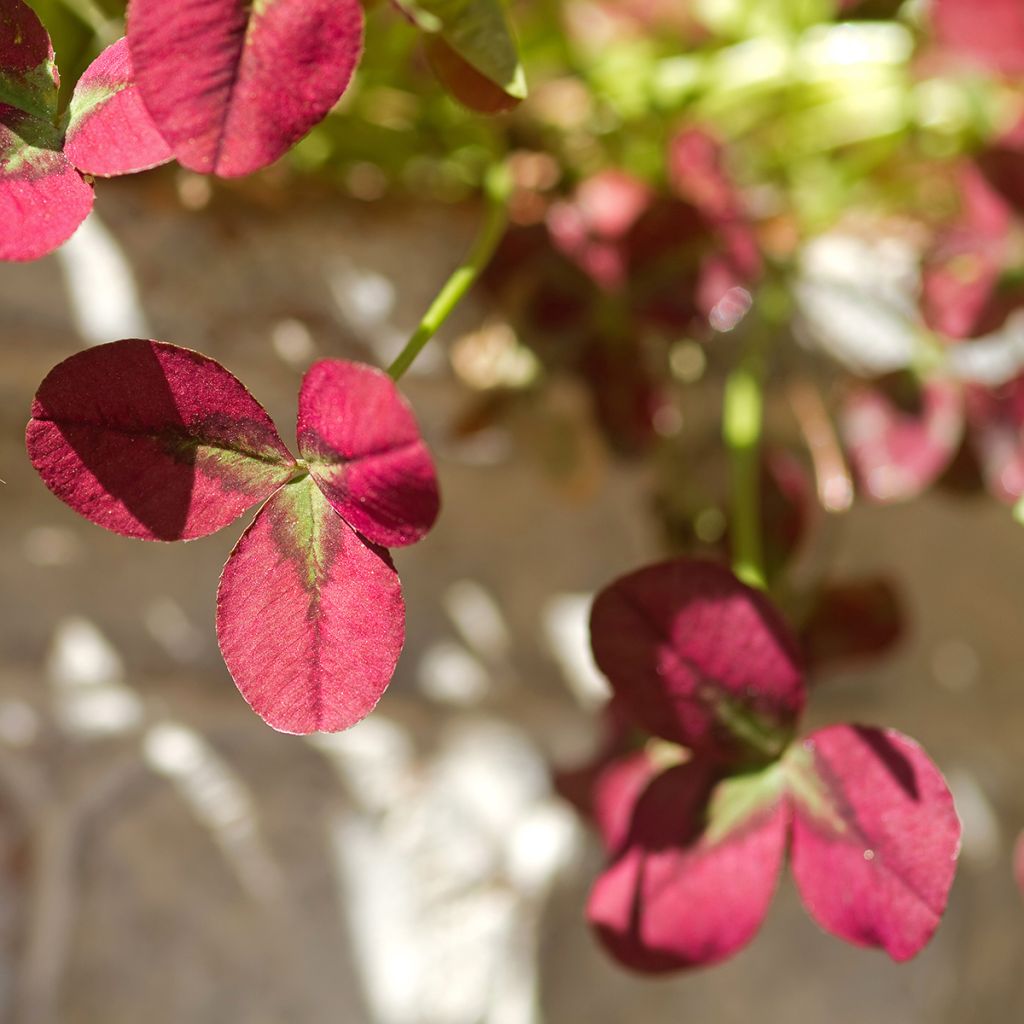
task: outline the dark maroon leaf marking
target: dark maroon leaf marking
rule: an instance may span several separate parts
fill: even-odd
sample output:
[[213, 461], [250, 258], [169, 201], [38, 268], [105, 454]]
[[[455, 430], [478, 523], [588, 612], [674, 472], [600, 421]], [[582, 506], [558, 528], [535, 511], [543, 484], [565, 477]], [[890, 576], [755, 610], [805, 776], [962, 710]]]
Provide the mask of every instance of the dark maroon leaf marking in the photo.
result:
[[60, 363], [46, 377], [37, 393], [27, 433], [28, 452], [34, 465], [52, 492], [85, 517], [115, 532], [150, 540], [189, 539], [214, 532], [232, 521], [254, 503], [265, 498], [292, 475], [294, 462], [265, 411], [234, 376], [213, 360], [186, 349], [156, 341], [125, 340], [83, 351]]

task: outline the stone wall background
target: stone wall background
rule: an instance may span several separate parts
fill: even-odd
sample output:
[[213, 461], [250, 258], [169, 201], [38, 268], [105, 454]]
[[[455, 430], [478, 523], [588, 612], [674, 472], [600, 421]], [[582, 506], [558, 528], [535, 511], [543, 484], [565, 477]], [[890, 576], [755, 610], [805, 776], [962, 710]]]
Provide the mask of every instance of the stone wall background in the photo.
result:
[[472, 233], [474, 213], [348, 206], [322, 198], [288, 202], [224, 193], [191, 213], [179, 201], [195, 183], [160, 174], [105, 186], [93, 220], [66, 251], [33, 265], [0, 267], [0, 587], [0, 1019], [33, 1024], [280, 1024], [572, 1024], [682, 1020], [931, 1024], [1024, 1020], [1024, 907], [1011, 882], [1010, 847], [1024, 820], [1024, 534], [993, 504], [932, 497], [905, 508], [859, 509], [833, 528], [837, 570], [884, 571], [902, 582], [913, 625], [900, 650], [880, 667], [834, 675], [814, 695], [807, 726], [848, 718], [892, 724], [917, 738], [951, 777], [968, 836], [947, 917], [931, 947], [904, 967], [820, 935], [785, 881], [759, 939], [730, 964], [690, 977], [651, 981], [623, 974], [598, 952], [581, 922], [586, 888], [601, 859], [589, 834], [551, 790], [550, 766], [579, 760], [593, 740], [593, 697], [584, 671], [567, 667], [588, 592], [658, 553], [643, 470], [596, 457], [592, 479], [567, 487], [547, 466], [566, 429], [589, 446], [583, 399], [563, 382], [504, 430], [458, 443], [449, 427], [465, 396], [444, 359], [444, 343], [479, 324], [485, 312], [469, 301], [404, 383], [438, 457], [446, 512], [428, 540], [396, 557], [408, 593], [409, 641], [396, 678], [377, 713], [348, 734], [309, 742], [272, 733], [242, 703], [217, 655], [212, 615], [219, 568], [247, 519], [213, 537], [175, 547], [129, 541], [92, 527], [50, 496], [26, 461], [22, 437], [32, 393], [50, 367], [85, 343], [142, 333], [199, 349], [228, 365], [267, 407], [288, 441], [301, 369], [319, 355], [385, 361], [409, 331]]

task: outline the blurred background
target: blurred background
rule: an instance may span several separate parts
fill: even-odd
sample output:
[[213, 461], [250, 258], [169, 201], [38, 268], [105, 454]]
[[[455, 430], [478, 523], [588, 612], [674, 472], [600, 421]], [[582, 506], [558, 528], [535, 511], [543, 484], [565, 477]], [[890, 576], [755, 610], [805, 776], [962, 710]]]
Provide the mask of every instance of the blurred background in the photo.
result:
[[[488, 118], [457, 104], [434, 79], [414, 28], [386, 4], [369, 7], [366, 57], [339, 107], [281, 163], [246, 181], [223, 183], [172, 168], [97, 185], [97, 210], [58, 254], [0, 270], [2, 643], [0, 666], [0, 1019], [28, 1024], [351, 1022], [355, 1024], [661, 1024], [688, 1014], [718, 1022], [1007, 1022], [1024, 1017], [1024, 905], [1012, 879], [1011, 848], [1024, 823], [1024, 686], [1021, 682], [1024, 537], [1014, 512], [1024, 491], [1024, 259], [1018, 202], [1024, 197], [1024, 16], [1014, 3], [837, 3], [826, 0], [539, 0], [510, 7], [532, 93], [511, 112]], [[759, 938], [730, 964], [667, 980], [631, 976], [605, 957], [586, 929], [582, 907], [603, 856], [588, 824], [578, 770], [600, 747], [606, 687], [590, 660], [586, 624], [592, 594], [618, 574], [675, 551], [728, 557], [730, 483], [719, 423], [723, 378], [752, 347], [766, 364], [767, 419], [761, 509], [773, 593], [802, 634], [814, 684], [805, 728], [845, 719], [895, 726], [918, 739], [950, 779], [966, 834], [946, 920], [920, 957], [902, 966], [820, 934], [785, 879]], [[140, 335], [202, 350], [241, 377], [289, 438], [300, 376], [315, 358], [342, 357], [388, 365], [482, 222], [481, 181], [499, 160], [513, 173], [509, 231], [485, 277], [402, 381], [440, 466], [444, 514], [425, 542], [396, 554], [408, 604], [408, 641], [393, 684], [372, 717], [344, 734], [303, 739], [275, 734], [249, 711], [220, 661], [212, 622], [218, 571], [247, 519], [212, 537], [175, 547], [129, 541], [88, 524], [51, 496], [27, 462], [22, 438], [34, 389], [54, 364], [83, 346]], [[92, 0], [32, 2], [53, 36], [66, 91], [101, 47], [120, 36], [123, 5]]]

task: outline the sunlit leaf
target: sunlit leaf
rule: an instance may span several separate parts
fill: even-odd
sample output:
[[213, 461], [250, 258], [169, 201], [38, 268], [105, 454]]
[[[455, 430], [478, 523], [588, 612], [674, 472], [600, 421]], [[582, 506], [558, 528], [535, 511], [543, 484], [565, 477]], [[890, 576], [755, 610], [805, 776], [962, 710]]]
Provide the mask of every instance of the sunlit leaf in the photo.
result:
[[399, 579], [386, 551], [366, 543], [337, 515], [309, 475], [283, 486], [262, 508], [227, 560], [218, 591], [217, 630], [223, 658], [245, 700], [272, 728], [291, 733], [343, 730], [361, 720], [373, 709], [390, 680], [404, 642], [404, 608]]
[[80, 170], [89, 174], [105, 176], [125, 174], [152, 168], [171, 159], [171, 151], [151, 119], [135, 84], [131, 60], [126, 39], [121, 39], [102, 52], [86, 70], [76, 85], [69, 108], [69, 121], [64, 148], [66, 156]]
[[298, 439], [300, 455], [308, 462], [310, 473], [339, 514], [372, 542], [388, 546], [408, 545], [420, 539], [432, 527], [439, 510], [439, 495], [433, 462], [409, 406], [387, 374], [370, 366], [339, 360], [324, 360], [314, 364], [304, 378], [299, 400]]
[[190, 350], [157, 341], [123, 340], [77, 353], [57, 365], [42, 382], [34, 402], [26, 439], [30, 458], [49, 489], [81, 515], [114, 532], [149, 540], [188, 539], [212, 533], [270, 494], [293, 474], [294, 462], [265, 411], [238, 380], [215, 361]]
[[128, 12], [128, 38], [138, 86], [155, 123], [181, 164], [191, 169], [230, 177], [248, 174], [273, 162], [325, 115], [346, 89], [362, 50], [363, 14], [359, 0], [177, 0], [172, 5], [160, 0], [133, 0]]

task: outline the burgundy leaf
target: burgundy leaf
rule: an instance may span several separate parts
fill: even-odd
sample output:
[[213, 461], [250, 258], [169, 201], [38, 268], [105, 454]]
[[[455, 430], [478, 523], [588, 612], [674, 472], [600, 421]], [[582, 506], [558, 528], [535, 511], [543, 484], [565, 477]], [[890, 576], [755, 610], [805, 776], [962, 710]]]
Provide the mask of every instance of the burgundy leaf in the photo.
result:
[[976, 0], [933, 0], [931, 11], [936, 38], [951, 50], [967, 55], [989, 69], [1011, 75], [1024, 74], [1024, 8], [1018, 0], [984, 0], [983, 10]]
[[31, 8], [20, 0], [0, 0], [0, 226], [0, 260], [33, 260], [51, 251], [67, 240], [92, 208], [93, 192], [62, 155], [62, 136], [55, 126], [58, 97], [58, 78], [48, 34]]
[[270, 164], [327, 114], [347, 86], [362, 50], [363, 14], [358, 0], [218, 0], [132, 0], [128, 15], [128, 39], [138, 85], [150, 114], [179, 161], [190, 169], [230, 177], [244, 175]]
[[632, 175], [618, 170], [607, 170], [592, 176], [581, 183], [572, 198], [553, 204], [548, 212], [547, 223], [551, 238], [556, 248], [588, 275], [600, 287], [609, 290], [619, 289], [625, 284], [628, 273], [629, 252], [625, 244], [627, 236], [652, 201], [652, 194], [646, 183]]
[[788, 806], [780, 794], [780, 774], [775, 766], [755, 775], [726, 780], [715, 786], [702, 764], [692, 763], [668, 770], [653, 781], [639, 798], [623, 852], [597, 880], [588, 903], [588, 918], [608, 950], [623, 964], [639, 971], [660, 972], [715, 963], [737, 952], [753, 938], [766, 915], [781, 869], [789, 817]]
[[110, 176], [131, 173], [154, 167], [171, 159], [172, 153], [151, 119], [135, 84], [130, 55], [126, 39], [121, 39], [102, 52], [86, 70], [76, 85], [70, 104], [69, 123], [64, 146], [65, 155], [79, 170], [93, 175]]
[[810, 670], [818, 671], [824, 667], [880, 654], [892, 648], [904, 630], [903, 613], [896, 591], [888, 580], [878, 578], [841, 583], [824, 587], [818, 595], [812, 612], [801, 630], [801, 644]]
[[840, 725], [818, 731], [786, 757], [793, 807], [792, 869], [803, 900], [811, 916], [826, 930], [857, 945], [881, 947], [897, 962], [911, 958], [928, 942], [942, 915], [954, 874], [961, 830], [950, 793], [941, 774], [916, 743], [896, 731]]
[[373, 709], [390, 680], [404, 642], [404, 608], [398, 576], [386, 551], [365, 543], [331, 507], [310, 477], [305, 476], [280, 488], [262, 508], [229, 557], [218, 590], [217, 631], [224, 660], [245, 700], [273, 728], [294, 734], [342, 730], [361, 720]]
[[701, 310], [717, 331], [732, 330], [750, 309], [751, 296], [743, 286], [757, 279], [763, 270], [760, 250], [739, 193], [725, 170], [722, 146], [711, 134], [698, 128], [691, 128], [678, 133], [670, 143], [668, 155], [669, 177], [675, 192], [699, 212], [717, 242], [716, 250], [704, 259], [697, 285], [697, 300]]
[[860, 483], [867, 495], [878, 501], [898, 501], [910, 499], [925, 490], [947, 467], [955, 454], [963, 429], [963, 405], [960, 389], [955, 382], [936, 377], [921, 386], [918, 409], [903, 409], [879, 388], [858, 387], [846, 398], [841, 418], [841, 429]]
[[738, 194], [723, 167], [723, 156], [721, 146], [713, 137], [703, 130], [692, 128], [678, 133], [670, 143], [668, 155], [669, 176], [676, 192], [709, 219], [716, 222], [731, 222], [742, 218], [743, 213]]
[[43, 381], [34, 402], [26, 439], [30, 458], [49, 489], [81, 515], [112, 531], [148, 540], [189, 539], [214, 532], [231, 522], [252, 504], [267, 497], [293, 474], [295, 463], [265, 411], [238, 380], [215, 361], [190, 350], [157, 341], [123, 340], [77, 353], [57, 365]]
[[408, 404], [387, 374], [370, 366], [339, 360], [324, 360], [314, 364], [303, 380], [299, 401], [298, 440], [300, 455], [308, 462], [310, 473], [336, 511], [372, 542], [390, 547], [410, 544], [422, 538], [435, 521], [440, 504], [434, 465]]
[[781, 750], [804, 704], [805, 690], [794, 639], [776, 610], [762, 594], [742, 584], [729, 571], [711, 563], [681, 559], [647, 567], [615, 581], [596, 597], [591, 616], [591, 639], [596, 661], [638, 723], [654, 734], [691, 748], [701, 755], [728, 760], [768, 760]]

